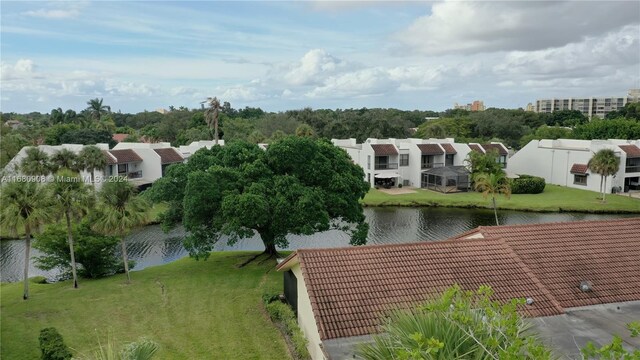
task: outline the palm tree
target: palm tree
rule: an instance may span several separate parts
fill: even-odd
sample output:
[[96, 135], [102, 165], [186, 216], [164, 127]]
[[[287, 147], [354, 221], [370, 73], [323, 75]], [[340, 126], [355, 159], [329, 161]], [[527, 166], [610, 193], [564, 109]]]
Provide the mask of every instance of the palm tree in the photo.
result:
[[106, 235], [116, 236], [120, 237], [121, 241], [122, 253], [127, 281], [130, 282], [130, 277], [128, 265], [128, 259], [125, 241], [125, 237], [132, 228], [144, 224], [146, 219], [148, 204], [141, 198], [136, 195], [137, 189], [123, 177], [119, 177], [106, 182], [103, 187], [100, 194], [100, 203], [98, 207], [96, 218], [93, 225], [94, 229]]
[[51, 163], [55, 171], [62, 169], [67, 169], [72, 171], [77, 172], [82, 168], [78, 161], [78, 155], [72, 151], [68, 149], [63, 148], [55, 153], [51, 157]]
[[103, 153], [101, 149], [94, 145], [88, 145], [83, 147], [79, 154], [79, 163], [82, 169], [91, 173], [91, 182], [93, 187], [95, 193], [95, 170], [104, 170], [107, 165], [107, 158]]
[[295, 132], [296, 136], [301, 137], [314, 137], [314, 132], [310, 125], [305, 124], [301, 124], [296, 128]]
[[87, 213], [92, 204], [94, 198], [80, 177], [79, 174], [68, 169], [62, 169], [56, 175], [53, 182], [49, 184], [56, 212], [64, 215], [66, 222], [69, 248], [70, 252], [74, 289], [78, 287], [77, 276], [71, 220], [80, 218]]
[[110, 107], [106, 105], [103, 105], [103, 99], [94, 98], [88, 101], [86, 105], [90, 105], [85, 109], [90, 115], [93, 119], [100, 123], [102, 115], [110, 113], [111, 111]]
[[216, 146], [218, 143], [218, 131], [219, 113], [221, 108], [220, 103], [216, 96], [212, 98], [210, 97], [206, 100], [210, 106], [205, 110], [205, 116], [209, 129], [213, 131], [213, 135]]
[[492, 201], [496, 223], [496, 225], [499, 225], [496, 203], [496, 194], [503, 194], [507, 199], [510, 198], [511, 190], [508, 180], [504, 172], [499, 172], [497, 173], [489, 173], [491, 174], [483, 173], [477, 174], [474, 178], [474, 188], [478, 191], [482, 192], [483, 197], [486, 199], [490, 193], [492, 197]]
[[41, 225], [51, 220], [52, 214], [50, 210], [51, 204], [50, 198], [39, 182], [8, 182], [2, 188], [0, 196], [2, 206], [0, 212], [0, 223], [16, 234], [19, 228], [24, 228], [25, 234], [25, 245], [24, 286], [23, 299], [26, 300], [29, 296], [28, 277], [32, 232], [38, 231]]
[[50, 161], [49, 156], [43, 151], [36, 147], [31, 147], [26, 150], [26, 157], [21, 160], [20, 166], [20, 170], [24, 175], [31, 176], [49, 175], [52, 171], [52, 165]]
[[606, 190], [606, 178], [617, 173], [620, 165], [620, 158], [616, 156], [614, 151], [610, 149], [601, 149], [588, 161], [588, 167], [592, 172], [600, 174], [601, 178], [600, 186], [600, 190], [602, 193], [602, 203], [606, 202], [605, 196]]

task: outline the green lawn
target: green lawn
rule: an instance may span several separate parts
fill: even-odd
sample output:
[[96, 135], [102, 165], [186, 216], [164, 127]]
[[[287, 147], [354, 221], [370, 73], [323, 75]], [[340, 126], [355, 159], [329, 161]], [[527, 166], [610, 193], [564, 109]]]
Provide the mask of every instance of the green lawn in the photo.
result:
[[[598, 198], [599, 194], [595, 192], [570, 188], [547, 184], [543, 194], [513, 194], [509, 200], [500, 195], [497, 198], [497, 205], [500, 209], [534, 211], [547, 211], [551, 212], [564, 211], [587, 212], [609, 212], [640, 213], [640, 199], [618, 195], [608, 194], [606, 198], [607, 202], [603, 204]], [[365, 206], [432, 206], [455, 207], [492, 207], [490, 198], [484, 199], [480, 193], [475, 192], [444, 194], [428, 190], [416, 189], [416, 193], [399, 195], [390, 195], [372, 188], [362, 201]]]
[[209, 260], [196, 262], [188, 257], [169, 264], [132, 272], [132, 284], [126, 285], [123, 274], [99, 280], [81, 280], [79, 289], [73, 290], [70, 281], [53, 284], [31, 284], [31, 299], [22, 301], [22, 283], [0, 284], [1, 296], [0, 314], [1, 326], [1, 345], [0, 356], [3, 360], [39, 358], [38, 337], [41, 328], [52, 326], [57, 328], [69, 346], [85, 354], [96, 348], [99, 340], [104, 343], [109, 332], [113, 339], [121, 343], [135, 340], [143, 335], [161, 344], [158, 359], [289, 359], [285, 343], [278, 330], [272, 325], [261, 304], [262, 292], [277, 292], [282, 290], [282, 274], [274, 271], [275, 261], [269, 260], [262, 263], [255, 261], [242, 268], [235, 266], [256, 254], [249, 252], [213, 253]]

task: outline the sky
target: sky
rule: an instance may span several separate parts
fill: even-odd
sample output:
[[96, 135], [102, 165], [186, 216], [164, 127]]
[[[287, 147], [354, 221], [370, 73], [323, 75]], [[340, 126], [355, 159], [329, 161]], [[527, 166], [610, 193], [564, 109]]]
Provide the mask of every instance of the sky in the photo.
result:
[[625, 96], [630, 88], [640, 88], [640, 1], [449, 1], [429, 2], [407, 1], [258, 1], [221, 2], [217, 1], [174, 2], [164, 1], [4, 1], [0, 2], [0, 110], [4, 112], [48, 112], [55, 108], [82, 110], [89, 99], [100, 98], [115, 111], [132, 112], [182, 106], [195, 108], [210, 95], [231, 103], [233, 108], [259, 107], [270, 112], [305, 108], [350, 108], [373, 107], [442, 111], [460, 103], [482, 100], [487, 107], [519, 108], [544, 97]]

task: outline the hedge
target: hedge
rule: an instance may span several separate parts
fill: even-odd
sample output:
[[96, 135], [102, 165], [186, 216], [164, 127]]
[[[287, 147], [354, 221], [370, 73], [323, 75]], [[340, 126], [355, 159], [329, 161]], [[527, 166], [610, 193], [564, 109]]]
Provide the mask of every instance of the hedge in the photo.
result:
[[281, 323], [286, 333], [289, 337], [293, 344], [294, 349], [297, 354], [299, 359], [309, 359], [310, 357], [307, 347], [307, 341], [297, 323], [297, 319], [295, 314], [289, 305], [279, 301], [274, 301], [266, 304], [266, 309], [272, 321]]
[[519, 175], [519, 178], [515, 179], [511, 179], [511, 194], [538, 194], [543, 192], [546, 185], [545, 179], [540, 177], [528, 175]]

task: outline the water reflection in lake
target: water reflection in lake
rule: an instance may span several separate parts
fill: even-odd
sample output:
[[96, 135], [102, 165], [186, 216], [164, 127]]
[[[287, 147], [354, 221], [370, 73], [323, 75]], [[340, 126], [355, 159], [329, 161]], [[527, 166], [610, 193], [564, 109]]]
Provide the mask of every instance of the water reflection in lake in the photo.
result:
[[[490, 210], [477, 209], [432, 208], [365, 208], [365, 214], [370, 227], [368, 244], [384, 244], [423, 241], [435, 241], [451, 237], [479, 226], [495, 225], [494, 213]], [[182, 244], [187, 232], [181, 227], [164, 234], [157, 224], [134, 231], [127, 239], [127, 246], [130, 258], [136, 261], [135, 271], [151, 266], [170, 262], [188, 255]], [[635, 215], [602, 215], [575, 213], [535, 213], [511, 211], [499, 211], [499, 219], [502, 224], [540, 223], [564, 221], [593, 220], [634, 216]], [[0, 281], [20, 281], [24, 264], [24, 241], [20, 240], [0, 241]], [[349, 238], [344, 233], [337, 231], [330, 231], [307, 236], [288, 236], [290, 245], [286, 250], [294, 250], [299, 248], [348, 246]], [[226, 245], [226, 238], [222, 238], [215, 246], [216, 251], [235, 250], [262, 250], [263, 246], [258, 236], [240, 241], [233, 245]], [[58, 275], [56, 271], [45, 272], [34, 267], [32, 259], [30, 266], [30, 276], [42, 275], [52, 279]], [[33, 258], [42, 255], [33, 248], [32, 252]]]

